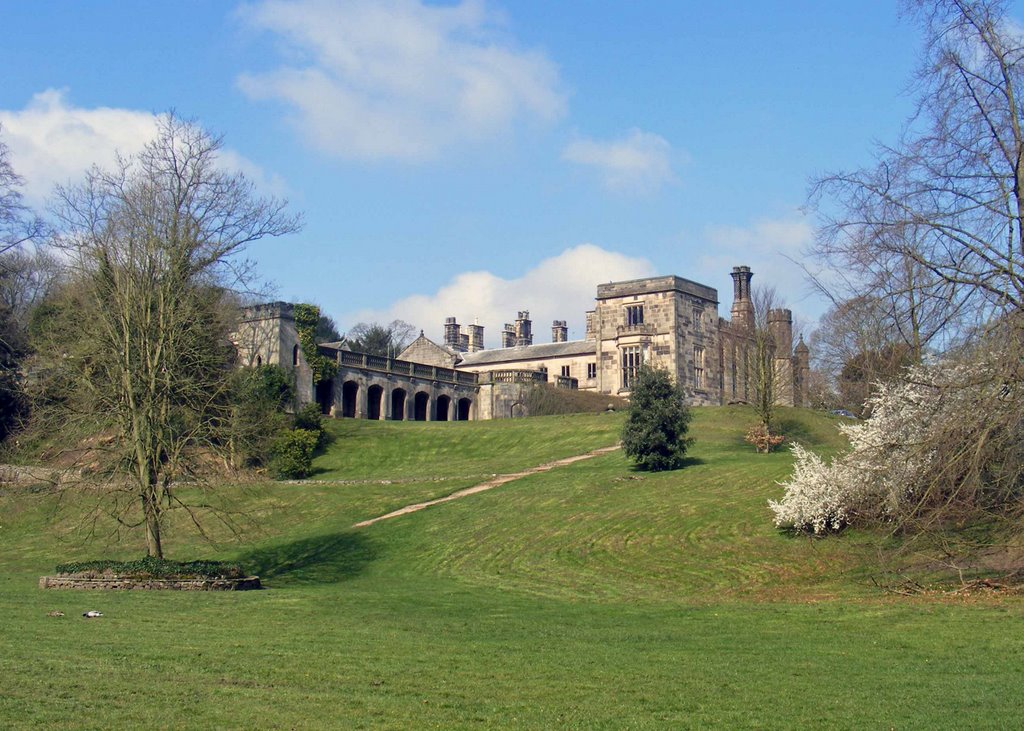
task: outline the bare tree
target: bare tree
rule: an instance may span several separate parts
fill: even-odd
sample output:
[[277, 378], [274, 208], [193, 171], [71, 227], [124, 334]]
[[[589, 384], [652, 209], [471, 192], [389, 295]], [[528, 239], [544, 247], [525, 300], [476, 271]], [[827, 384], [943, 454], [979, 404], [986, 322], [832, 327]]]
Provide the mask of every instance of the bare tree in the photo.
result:
[[355, 350], [375, 355], [395, 357], [406, 348], [415, 336], [416, 328], [412, 325], [402, 320], [395, 320], [386, 325], [378, 323], [358, 323], [347, 334], [348, 341]]
[[771, 424], [783, 389], [786, 385], [785, 370], [780, 368], [777, 359], [781, 355], [788, 358], [790, 353], [780, 353], [772, 326], [772, 317], [774, 312], [780, 309], [780, 301], [775, 289], [771, 287], [762, 287], [753, 289], [752, 296], [754, 315], [753, 327], [750, 332], [751, 341], [747, 351], [747, 361], [746, 368], [753, 399], [753, 407], [765, 430], [770, 432]]
[[75, 280], [65, 312], [78, 317], [51, 354], [69, 390], [58, 411], [65, 418], [105, 419], [113, 431], [114, 481], [128, 485], [141, 514], [149, 556], [163, 557], [162, 516], [172, 507], [188, 507], [174, 487], [175, 480], [192, 472], [199, 451], [223, 449], [225, 441], [220, 438], [229, 410], [226, 404], [228, 352], [227, 340], [234, 308], [225, 306], [227, 289], [237, 285], [244, 270], [237, 257], [250, 241], [297, 231], [300, 219], [286, 213], [284, 202], [257, 196], [251, 183], [241, 175], [226, 173], [216, 162], [221, 142], [194, 123], [170, 114], [160, 118], [158, 136], [134, 157], [120, 159], [113, 171], [93, 169], [80, 186], [59, 189], [55, 213], [62, 227], [56, 244], [64, 248]]
[[[881, 147], [874, 168], [830, 174], [817, 181], [813, 192], [823, 219], [818, 250], [836, 266], [855, 261], [859, 251], [879, 268], [908, 269], [908, 277], [899, 278], [901, 296], [917, 298], [912, 307], [936, 306], [930, 329], [939, 329], [964, 306], [988, 316], [1024, 307], [1024, 111], [1021, 100], [1024, 40], [1005, 14], [1005, 3], [995, 0], [912, 0], [907, 7], [923, 26], [926, 40], [924, 59], [917, 77], [918, 109], [899, 145]], [[914, 334], [908, 341], [920, 348]]]
[[32, 213], [24, 204], [21, 192], [22, 179], [15, 172], [10, 162], [10, 152], [8, 147], [0, 138], [0, 254], [40, 236], [43, 230], [43, 224], [40, 218]]

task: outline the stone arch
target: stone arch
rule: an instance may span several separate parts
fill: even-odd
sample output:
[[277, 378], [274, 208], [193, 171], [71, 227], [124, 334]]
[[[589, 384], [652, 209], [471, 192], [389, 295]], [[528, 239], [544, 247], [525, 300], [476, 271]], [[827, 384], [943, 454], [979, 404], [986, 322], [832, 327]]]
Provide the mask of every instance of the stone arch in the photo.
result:
[[443, 394], [436, 398], [436, 421], [447, 421], [450, 419], [451, 405], [452, 400], [450, 396]]
[[350, 380], [344, 382], [342, 388], [342, 416], [348, 418], [355, 418], [357, 414], [357, 406], [359, 387], [358, 381]]
[[320, 407], [321, 414], [326, 415], [331, 414], [334, 403], [334, 381], [329, 379], [325, 379], [318, 382], [315, 387], [315, 393], [316, 401]]
[[407, 392], [401, 388], [396, 388], [391, 393], [391, 420], [406, 420], [405, 408], [407, 396]]
[[516, 402], [511, 405], [510, 414], [511, 418], [519, 418], [527, 416], [525, 405], [520, 402]]
[[428, 421], [430, 397], [428, 392], [423, 391], [415, 393], [414, 402], [414, 420], [419, 421]]
[[367, 389], [367, 418], [371, 420], [380, 420], [382, 417], [383, 395], [383, 388], [379, 385], [374, 384]]
[[299, 345], [295, 344], [292, 351], [292, 366], [296, 368], [299, 364]]
[[462, 421], [470, 420], [470, 415], [472, 403], [471, 399], [467, 398], [462, 398], [458, 400], [457, 405], [456, 416], [457, 420]]

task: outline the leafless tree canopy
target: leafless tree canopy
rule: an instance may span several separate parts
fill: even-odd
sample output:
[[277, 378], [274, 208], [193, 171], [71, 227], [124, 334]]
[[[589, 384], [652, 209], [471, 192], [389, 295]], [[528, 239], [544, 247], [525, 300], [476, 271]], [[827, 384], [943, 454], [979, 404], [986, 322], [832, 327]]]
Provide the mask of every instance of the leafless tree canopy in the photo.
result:
[[1024, 306], [1024, 275], [1021, 248], [1024, 238], [1024, 117], [1021, 106], [1023, 39], [1006, 19], [1004, 3], [991, 0], [916, 0], [907, 6], [924, 28], [927, 44], [917, 79], [918, 108], [900, 144], [881, 147], [875, 167], [829, 175], [817, 181], [813, 193], [824, 221], [818, 251], [840, 270], [867, 273], [867, 281], [857, 283], [868, 287], [878, 279], [895, 283], [900, 302], [893, 307], [906, 315], [894, 321], [902, 326], [924, 308], [922, 333], [911, 336], [910, 343], [928, 339], [928, 332], [940, 331], [965, 303], [988, 314]]
[[114, 480], [126, 482], [142, 508], [149, 555], [162, 556], [161, 517], [168, 508], [183, 505], [173, 483], [190, 472], [197, 452], [219, 449], [227, 411], [225, 401], [231, 309], [225, 292], [240, 283], [239, 255], [250, 241], [297, 231], [299, 219], [286, 213], [283, 201], [259, 197], [248, 180], [217, 167], [218, 141], [195, 124], [169, 114], [161, 119], [158, 137], [136, 156], [121, 159], [113, 170], [93, 169], [80, 186], [60, 189], [55, 210], [61, 229], [55, 244], [64, 249], [74, 286], [68, 288], [64, 325], [53, 332], [63, 341], [51, 343], [51, 364], [63, 372], [70, 393], [60, 404], [63, 418], [103, 416], [113, 424]]
[[9, 149], [0, 137], [0, 254], [40, 236], [44, 225], [24, 204], [21, 190], [22, 180], [16, 173], [10, 161]]

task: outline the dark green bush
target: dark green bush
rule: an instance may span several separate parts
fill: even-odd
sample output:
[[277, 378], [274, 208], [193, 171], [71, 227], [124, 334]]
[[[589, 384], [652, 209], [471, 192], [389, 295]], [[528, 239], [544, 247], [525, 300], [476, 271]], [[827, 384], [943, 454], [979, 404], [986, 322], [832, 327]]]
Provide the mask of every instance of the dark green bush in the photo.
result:
[[81, 576], [85, 578], [95, 578], [105, 576], [129, 576], [138, 578], [178, 579], [201, 578], [241, 578], [246, 575], [239, 564], [203, 560], [187, 562], [170, 561], [153, 557], [146, 557], [138, 560], [130, 561], [100, 560], [59, 564], [54, 569], [60, 574]]
[[686, 395], [683, 389], [673, 382], [667, 371], [645, 367], [641, 370], [633, 387], [630, 398], [629, 416], [622, 432], [623, 451], [634, 460], [638, 468], [653, 471], [677, 469], [684, 465], [686, 450], [694, 441], [686, 436], [691, 416], [685, 402]]
[[282, 432], [275, 438], [271, 451], [271, 468], [278, 477], [289, 479], [300, 479], [306, 477], [311, 471], [313, 455], [318, 441], [318, 435], [314, 432], [302, 429], [293, 429]]
[[524, 400], [526, 411], [529, 416], [541, 416], [576, 413], [601, 413], [608, 410], [610, 405], [615, 410], [623, 410], [629, 405], [626, 400], [617, 396], [589, 391], [584, 391], [555, 387], [549, 384], [539, 384], [529, 389]]
[[329, 435], [323, 424], [323, 416], [318, 403], [310, 403], [297, 411], [294, 417], [294, 428], [311, 432], [317, 435], [316, 450], [323, 449], [329, 443]]

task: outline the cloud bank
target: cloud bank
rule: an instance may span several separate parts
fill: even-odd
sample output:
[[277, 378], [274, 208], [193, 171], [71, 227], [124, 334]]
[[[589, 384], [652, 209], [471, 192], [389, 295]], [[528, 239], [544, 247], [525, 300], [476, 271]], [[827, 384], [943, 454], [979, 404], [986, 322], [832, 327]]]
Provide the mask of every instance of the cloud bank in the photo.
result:
[[52, 191], [54, 185], [79, 180], [84, 172], [94, 164], [104, 167], [112, 165], [116, 159], [116, 153], [131, 154], [139, 150], [155, 136], [157, 118], [151, 113], [105, 107], [90, 109], [75, 108], [67, 103], [65, 90], [50, 89], [34, 95], [25, 108], [17, 111], [0, 110], [0, 122], [5, 140], [10, 148], [12, 165], [25, 182], [24, 193], [27, 202], [38, 208]]
[[250, 99], [281, 101], [290, 111], [292, 121], [312, 145], [341, 159], [417, 161], [436, 157], [443, 149], [465, 141], [489, 140], [506, 132], [517, 119], [551, 121], [565, 114], [566, 104], [555, 65], [540, 51], [521, 50], [502, 32], [500, 18], [489, 11], [481, 0], [464, 0], [456, 5], [432, 6], [413, 0], [297, 0], [265, 0], [244, 7], [238, 12], [245, 23], [276, 36], [288, 62], [269, 72], [244, 74], [238, 78], [239, 87]]
[[654, 275], [654, 267], [648, 260], [609, 251], [592, 244], [581, 244], [542, 261], [519, 278], [506, 279], [486, 271], [463, 272], [431, 294], [406, 297], [384, 309], [357, 311], [345, 317], [345, 322], [388, 322], [394, 319], [402, 319], [424, 330], [426, 335], [437, 342], [443, 342], [444, 317], [455, 316], [460, 324], [472, 324], [475, 320], [485, 326], [486, 347], [498, 347], [503, 323], [514, 321], [518, 310], [529, 310], [533, 320], [536, 343], [549, 342], [551, 320], [567, 319], [570, 329], [570, 339], [582, 339], [585, 334], [585, 311], [593, 309], [597, 283], [638, 278]]
[[562, 153], [562, 160], [591, 168], [598, 173], [605, 187], [615, 192], [638, 193], [652, 192], [676, 180], [671, 165], [672, 146], [661, 136], [634, 128], [621, 140], [603, 141], [581, 138], [570, 143]]
[[794, 263], [804, 260], [803, 253], [812, 242], [814, 233], [811, 220], [805, 215], [795, 213], [790, 216], [757, 220], [746, 226], [722, 225], [706, 227], [700, 237], [701, 250], [714, 253], [705, 253], [696, 259], [698, 280], [711, 284], [718, 283], [720, 301], [719, 310], [721, 315], [728, 317], [732, 299], [732, 286], [728, 274], [734, 265], [749, 265], [754, 272], [753, 286], [774, 286], [786, 308], [793, 310], [794, 316], [804, 322], [813, 324], [826, 308], [827, 302], [812, 292], [800, 267]]
[[[34, 95], [23, 110], [0, 110], [0, 122], [3, 138], [11, 150], [11, 164], [24, 181], [23, 193], [28, 204], [40, 209], [57, 184], [64, 185], [80, 181], [85, 171], [94, 165], [107, 169], [116, 163], [117, 155], [129, 156], [138, 152], [157, 135], [158, 115], [141, 111], [108, 107], [86, 108], [75, 107], [68, 102], [66, 90], [49, 89]], [[257, 165], [234, 150], [223, 148], [219, 151], [218, 163], [223, 169], [243, 173], [262, 191], [281, 195], [285, 189], [283, 181], [276, 176], [269, 176]]]

